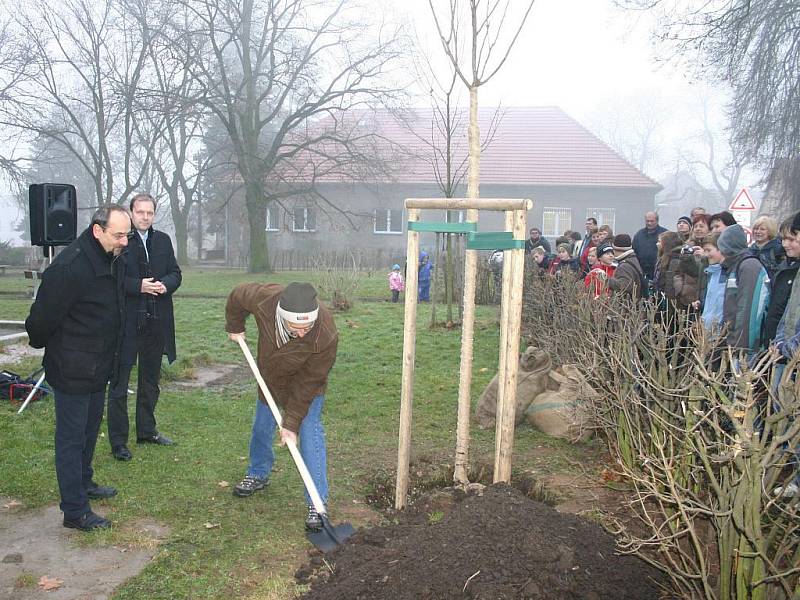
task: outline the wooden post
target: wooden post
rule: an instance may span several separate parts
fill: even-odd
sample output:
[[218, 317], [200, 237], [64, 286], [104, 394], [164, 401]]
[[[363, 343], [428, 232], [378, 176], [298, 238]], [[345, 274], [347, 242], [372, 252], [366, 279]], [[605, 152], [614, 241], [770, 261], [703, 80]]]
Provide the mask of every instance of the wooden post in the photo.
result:
[[[416, 327], [418, 296], [419, 232], [409, 230], [407, 242], [407, 259], [405, 297], [403, 351], [400, 415], [395, 508], [399, 510], [405, 507], [409, 482], [409, 471], [415, 359]], [[420, 209], [411, 207], [408, 211], [408, 222], [419, 220]]]
[[[473, 358], [474, 323], [475, 317], [475, 296], [477, 272], [477, 251], [466, 249], [465, 266], [462, 321], [462, 333], [457, 414], [457, 432], [456, 449], [454, 461], [454, 483], [464, 485], [469, 484], [468, 471], [470, 432], [469, 422], [470, 418], [471, 389]], [[478, 210], [468, 209], [466, 215], [467, 222], [478, 223]]]
[[[496, 442], [502, 438], [502, 428], [508, 406], [505, 386], [501, 384], [507, 371], [507, 365], [508, 355], [506, 351], [508, 338], [508, 311], [510, 304], [511, 281], [510, 276], [512, 268], [512, 253], [509, 249], [503, 253], [503, 265], [501, 282], [500, 325], [500, 332], [498, 366], [498, 380], [497, 397], [495, 413], [495, 438]], [[514, 211], [505, 211], [505, 231], [513, 231], [514, 223]], [[496, 477], [497, 469], [496, 458], [494, 473], [495, 471], [494, 481], [497, 481]]]
[[[499, 398], [503, 399], [503, 412], [498, 414], [497, 419], [498, 423], [496, 441], [496, 450], [494, 474], [494, 482], [510, 482], [515, 423], [515, 412], [518, 369], [524, 271], [524, 248], [509, 250], [510, 263], [507, 275], [504, 259], [504, 287], [508, 276], [508, 289], [503, 290], [504, 303], [508, 301], [508, 308], [501, 314], [507, 319], [501, 323], [501, 331], [507, 331], [505, 342], [501, 347], [501, 355], [505, 354], [504, 372], [500, 373], [498, 386]], [[516, 209], [513, 213], [513, 238], [524, 239], [526, 227], [526, 211]]]

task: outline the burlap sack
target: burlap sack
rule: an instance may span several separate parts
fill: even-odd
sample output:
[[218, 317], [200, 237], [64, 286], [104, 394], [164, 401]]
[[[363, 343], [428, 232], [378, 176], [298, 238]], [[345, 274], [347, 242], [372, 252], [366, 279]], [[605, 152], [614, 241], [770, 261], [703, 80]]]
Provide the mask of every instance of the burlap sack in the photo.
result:
[[558, 389], [545, 391], [537, 396], [526, 409], [525, 417], [532, 426], [546, 434], [573, 442], [587, 440], [593, 432], [588, 427], [589, 416], [586, 403], [596, 392], [589, 385], [578, 367], [574, 365], [565, 365], [561, 367], [562, 373], [551, 371], [548, 375], [550, 381], [558, 384]]
[[[552, 361], [547, 353], [531, 345], [520, 357], [517, 385], [515, 416], [515, 421], [517, 425], [521, 424], [525, 418], [525, 410], [537, 395], [546, 389], [548, 373], [552, 367]], [[475, 420], [480, 428], [487, 429], [495, 426], [497, 405], [498, 379], [497, 374], [487, 386], [479, 398], [475, 412]]]

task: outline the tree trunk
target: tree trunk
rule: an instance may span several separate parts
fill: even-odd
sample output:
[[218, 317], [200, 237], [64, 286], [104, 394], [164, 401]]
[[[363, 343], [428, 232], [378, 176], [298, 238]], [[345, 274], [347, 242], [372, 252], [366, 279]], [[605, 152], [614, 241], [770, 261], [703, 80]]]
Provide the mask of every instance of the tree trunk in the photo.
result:
[[[460, 374], [458, 403], [457, 440], [455, 458], [454, 481], [460, 484], [469, 483], [468, 476], [470, 401], [471, 382], [472, 378], [476, 275], [477, 271], [477, 251], [466, 249], [464, 285]], [[476, 200], [479, 196], [480, 136], [478, 121], [478, 86], [472, 85], [469, 90], [470, 96], [470, 123], [468, 132], [469, 154], [467, 197], [471, 200]], [[466, 217], [467, 222], [478, 222], [478, 209], [468, 209]]]
[[262, 187], [259, 183], [247, 183], [245, 190], [250, 238], [249, 244], [250, 254], [249, 258], [248, 271], [252, 273], [269, 273], [270, 269], [266, 235], [266, 209]]
[[172, 216], [175, 231], [176, 249], [175, 247], [176, 259], [179, 265], [188, 265], [188, 251], [187, 253], [188, 243], [187, 218], [179, 211], [173, 211]]

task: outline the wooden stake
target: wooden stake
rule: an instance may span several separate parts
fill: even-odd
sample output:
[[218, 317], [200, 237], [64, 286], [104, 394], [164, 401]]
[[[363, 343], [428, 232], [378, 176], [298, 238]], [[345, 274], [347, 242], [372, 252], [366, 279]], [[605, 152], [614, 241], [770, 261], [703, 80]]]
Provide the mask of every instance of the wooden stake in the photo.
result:
[[[395, 509], [402, 509], [406, 505], [409, 480], [409, 473], [415, 358], [416, 327], [418, 296], [419, 238], [419, 232], [408, 230], [407, 251], [404, 323], [403, 354], [400, 415]], [[419, 208], [408, 209], [408, 221], [419, 221]]]
[[[524, 268], [524, 249], [515, 249], [505, 253], [511, 255], [509, 275], [509, 289], [507, 293], [508, 308], [505, 312], [507, 321], [501, 324], [501, 332], [505, 328], [508, 332], [504, 347], [500, 350], [506, 354], [505, 371], [499, 379], [499, 389], [501, 386], [504, 410], [502, 415], [498, 415], [500, 435], [496, 438], [496, 451], [494, 477], [494, 482], [510, 482], [513, 450], [515, 422], [515, 414], [521, 321]], [[513, 218], [513, 233], [515, 239], [524, 239], [526, 229], [526, 210], [515, 210]], [[504, 265], [504, 280], [506, 274]]]
[[[466, 249], [462, 320], [462, 336], [459, 381], [456, 452], [454, 460], [454, 483], [465, 485], [469, 483], [468, 470], [470, 435], [469, 423], [470, 419], [471, 389], [473, 358], [474, 324], [475, 316], [475, 297], [477, 273], [477, 251]], [[470, 209], [467, 213], [466, 218], [467, 222], [478, 222], [478, 211]]]
[[[498, 379], [497, 398], [495, 414], [495, 435], [496, 445], [502, 437], [502, 428], [506, 413], [509, 409], [506, 401], [507, 397], [505, 387], [502, 383], [507, 372], [507, 365], [508, 357], [507, 348], [509, 331], [508, 326], [508, 312], [511, 301], [511, 287], [512, 255], [511, 251], [507, 250], [503, 252], [503, 264], [501, 284], [500, 329], [500, 336], [498, 366]], [[514, 225], [514, 211], [505, 211], [505, 231], [513, 231]], [[496, 457], [495, 462], [495, 482], [498, 467]], [[515, 410], [512, 404], [511, 411]]]

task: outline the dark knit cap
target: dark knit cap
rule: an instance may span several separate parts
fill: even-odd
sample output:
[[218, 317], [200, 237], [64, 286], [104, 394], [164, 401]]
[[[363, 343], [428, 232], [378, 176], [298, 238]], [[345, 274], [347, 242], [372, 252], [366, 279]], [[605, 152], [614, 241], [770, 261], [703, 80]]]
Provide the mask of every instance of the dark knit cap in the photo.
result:
[[728, 227], [721, 232], [717, 241], [717, 246], [721, 253], [726, 256], [736, 256], [748, 250], [747, 239], [746, 234], [741, 225], [736, 224]]
[[606, 242], [602, 244], [598, 247], [596, 251], [596, 255], [599, 259], [603, 254], [614, 251], [614, 247], [610, 244]]
[[286, 286], [281, 295], [278, 306], [278, 311], [283, 317], [292, 322], [302, 323], [316, 320], [319, 306], [317, 300], [317, 293], [314, 287], [308, 283], [304, 283], [292, 282]]
[[632, 242], [630, 236], [627, 234], [617, 234], [613, 239], [613, 245], [614, 249], [619, 250], [629, 250], [632, 246]]
[[686, 216], [682, 216], [677, 219], [677, 223], [681, 223], [682, 222], [686, 223], [689, 227], [692, 227], [692, 221], [690, 217]]

